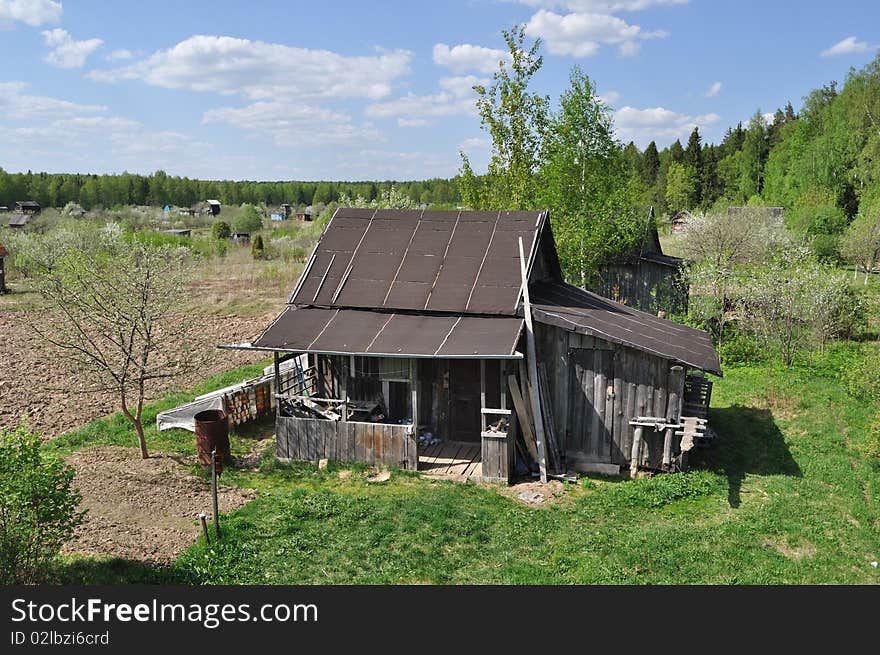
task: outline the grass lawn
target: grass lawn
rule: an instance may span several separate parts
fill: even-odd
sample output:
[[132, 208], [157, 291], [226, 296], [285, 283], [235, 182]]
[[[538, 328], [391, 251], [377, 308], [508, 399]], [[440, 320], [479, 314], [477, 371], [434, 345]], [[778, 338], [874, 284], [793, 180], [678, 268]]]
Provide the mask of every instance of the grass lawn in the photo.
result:
[[[849, 396], [839, 378], [840, 371], [868, 345], [841, 344], [792, 369], [741, 366], [726, 368], [724, 379], [716, 382], [710, 421], [720, 436], [715, 447], [697, 453], [692, 472], [630, 481], [588, 477], [568, 486], [560, 502], [534, 508], [504, 495], [496, 487], [427, 480], [406, 472], [397, 472], [385, 483], [367, 483], [365, 467], [332, 464], [325, 472], [305, 463], [282, 464], [268, 456], [259, 472], [229, 470], [223, 481], [259, 490], [257, 499], [224, 519], [225, 536], [219, 544], [193, 546], [169, 568], [157, 569], [131, 562], [81, 558], [65, 562], [60, 579], [78, 582], [178, 582], [202, 584], [348, 584], [471, 583], [534, 584], [606, 583], [657, 584], [706, 583], [734, 584], [879, 583], [880, 571], [870, 565], [880, 557], [880, 462], [863, 458], [859, 450], [873, 409]], [[133, 435], [120, 417], [109, 417], [49, 443], [46, 448], [63, 453], [97, 443], [133, 445]], [[189, 452], [193, 449], [190, 432], [148, 433], [152, 449]], [[204, 389], [230, 383], [252, 374], [259, 366], [205, 382]], [[233, 438], [236, 452], [248, 450], [248, 435]], [[163, 409], [188, 398], [182, 394], [158, 404]]]

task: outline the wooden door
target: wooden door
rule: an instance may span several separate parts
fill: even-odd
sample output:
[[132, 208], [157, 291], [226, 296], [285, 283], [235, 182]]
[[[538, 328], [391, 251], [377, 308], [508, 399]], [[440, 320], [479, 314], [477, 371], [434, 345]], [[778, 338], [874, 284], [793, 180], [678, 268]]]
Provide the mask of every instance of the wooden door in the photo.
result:
[[463, 441], [480, 442], [480, 370], [479, 359], [456, 359], [450, 361], [449, 379], [450, 427], [450, 439], [456, 441]]
[[566, 451], [579, 455], [587, 461], [611, 463], [612, 455], [612, 439], [615, 415], [614, 400], [614, 352], [610, 350], [584, 349], [570, 349], [569, 354], [570, 386], [569, 415], [568, 417], [569, 435]]

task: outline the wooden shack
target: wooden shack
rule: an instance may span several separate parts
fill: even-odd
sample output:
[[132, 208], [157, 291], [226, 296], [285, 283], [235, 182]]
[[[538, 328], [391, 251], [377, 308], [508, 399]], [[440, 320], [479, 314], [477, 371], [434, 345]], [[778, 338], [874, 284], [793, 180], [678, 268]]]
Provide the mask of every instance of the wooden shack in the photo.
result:
[[38, 214], [41, 210], [41, 206], [38, 202], [31, 200], [25, 201], [16, 201], [14, 207], [15, 211], [28, 214]]
[[5, 272], [5, 259], [9, 256], [9, 252], [4, 245], [0, 244], [0, 295], [7, 292]]
[[[273, 352], [278, 371], [285, 360], [306, 354], [308, 364], [291, 377], [277, 376], [276, 452], [279, 457], [306, 460], [331, 459], [390, 465], [458, 478], [510, 482], [518, 473], [537, 469], [540, 475], [576, 470], [613, 473], [631, 464], [633, 451], [638, 466], [672, 470], [681, 451], [676, 428], [681, 415], [684, 377], [688, 368], [720, 374], [718, 361], [707, 333], [652, 316], [563, 282], [547, 212], [338, 209], [322, 234], [284, 311], [253, 341], [223, 347]], [[634, 437], [643, 428], [630, 426], [630, 421], [651, 416], [661, 436], [647, 434], [635, 449]]]
[[645, 235], [637, 249], [623, 254], [614, 260], [599, 268], [595, 281], [591, 286], [592, 290], [602, 296], [652, 314], [680, 315], [687, 314], [689, 291], [683, 259], [663, 254], [656, 224], [651, 216], [647, 224]]
[[32, 215], [24, 213], [18, 212], [10, 215], [8, 222], [8, 227], [11, 229], [22, 229], [28, 225], [28, 224]]
[[211, 215], [216, 216], [221, 213], [221, 204], [219, 200], [213, 199], [207, 199], [206, 202], [208, 211]]

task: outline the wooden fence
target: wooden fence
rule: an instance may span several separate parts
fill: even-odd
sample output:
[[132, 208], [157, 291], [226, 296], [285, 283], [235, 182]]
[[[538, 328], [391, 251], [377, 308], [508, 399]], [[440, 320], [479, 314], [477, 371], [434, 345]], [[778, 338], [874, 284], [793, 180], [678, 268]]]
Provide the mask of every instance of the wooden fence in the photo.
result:
[[279, 458], [314, 461], [325, 458], [339, 461], [389, 465], [416, 471], [418, 467], [417, 441], [412, 431], [412, 426], [290, 417], [279, 416], [276, 420], [276, 453]]

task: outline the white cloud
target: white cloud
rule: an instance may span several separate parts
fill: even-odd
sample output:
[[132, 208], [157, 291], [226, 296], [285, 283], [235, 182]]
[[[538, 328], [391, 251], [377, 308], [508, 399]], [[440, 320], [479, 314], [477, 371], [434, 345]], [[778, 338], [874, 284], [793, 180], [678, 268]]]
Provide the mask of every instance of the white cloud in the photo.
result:
[[79, 41], [74, 40], [68, 32], [60, 28], [42, 31], [45, 44], [53, 50], [43, 59], [54, 66], [61, 68], [79, 68], [83, 67], [88, 56], [103, 44], [103, 40], [95, 38]]
[[370, 124], [355, 125], [348, 114], [323, 107], [293, 102], [281, 101], [277, 102], [259, 102], [240, 108], [229, 107], [210, 110], [204, 113], [202, 120], [205, 124], [224, 123], [271, 140], [278, 146], [285, 147], [311, 146], [328, 143], [349, 143], [368, 140], [382, 140], [382, 134]]
[[369, 117], [377, 119], [398, 118], [426, 121], [430, 118], [434, 118], [458, 115], [476, 115], [475, 103], [472, 97], [462, 97], [445, 91], [436, 94], [426, 95], [418, 95], [410, 93], [405, 96], [367, 106], [364, 113]]
[[134, 57], [134, 53], [127, 49], [119, 49], [113, 51], [106, 56], [106, 60], [111, 61], [118, 61], [129, 60]]
[[22, 82], [0, 82], [0, 117], [9, 120], [31, 121], [37, 119], [54, 119], [69, 118], [84, 113], [89, 114], [107, 111], [107, 107], [102, 105], [86, 105], [44, 96], [37, 96], [24, 93], [28, 85]]
[[475, 71], [488, 74], [497, 70], [501, 60], [509, 61], [511, 57], [507, 51], [469, 44], [462, 44], [451, 47], [444, 43], [436, 43], [433, 48], [433, 60], [435, 64], [446, 67], [458, 73], [465, 73], [471, 71]]
[[610, 90], [605, 93], [598, 96], [598, 99], [607, 105], [614, 105], [620, 98], [620, 93], [614, 90]]
[[475, 93], [472, 88], [478, 85], [483, 86], [488, 84], [488, 80], [484, 78], [479, 78], [473, 75], [467, 75], [441, 78], [438, 82], [440, 88], [458, 97], [474, 97]]
[[573, 12], [584, 12], [613, 13], [623, 11], [639, 11], [655, 6], [665, 6], [683, 4], [687, 4], [689, 0], [519, 0], [521, 4], [532, 7], [549, 9], [556, 8], [563, 8]]
[[459, 151], [469, 152], [481, 150], [489, 150], [491, 143], [487, 138], [475, 137], [466, 139], [459, 144]]
[[425, 127], [431, 124], [428, 120], [420, 118], [406, 118], [400, 117], [396, 119], [398, 127], [403, 128], [416, 128]]
[[595, 13], [571, 13], [563, 15], [542, 9], [533, 15], [526, 25], [526, 33], [531, 37], [544, 39], [550, 53], [558, 55], [568, 55], [580, 58], [594, 56], [603, 44], [616, 45], [621, 56], [631, 56], [638, 53], [640, 46], [639, 41], [647, 39], [662, 38], [668, 35], [665, 31], [646, 31], [637, 25], [632, 25], [615, 16]]
[[231, 95], [242, 95], [253, 100], [279, 99], [295, 100], [323, 98], [361, 97], [376, 99], [389, 95], [394, 81], [409, 72], [411, 52], [399, 50], [383, 52], [373, 56], [346, 56], [327, 50], [309, 49], [225, 36], [195, 35], [168, 49], [158, 51], [141, 61], [121, 68], [89, 72], [89, 78], [109, 82], [137, 79], [154, 86]]
[[62, 13], [62, 3], [52, 0], [0, 0], [0, 28], [12, 26], [16, 21], [31, 26], [39, 26], [51, 23], [55, 23], [59, 20]]
[[705, 91], [704, 95], [709, 98], [717, 96], [720, 92], [723, 86], [721, 81], [716, 81]]
[[850, 36], [837, 43], [821, 52], [819, 56], [826, 57], [842, 56], [863, 53], [877, 48], [877, 46], [870, 46], [866, 41], [860, 41], [854, 36]]
[[660, 107], [640, 109], [629, 106], [625, 106], [614, 113], [615, 132], [618, 138], [625, 142], [633, 141], [642, 148], [653, 140], [659, 143], [668, 142], [687, 137], [694, 127], [704, 127], [718, 122], [722, 119], [718, 114], [712, 113], [694, 116], [682, 114]]

